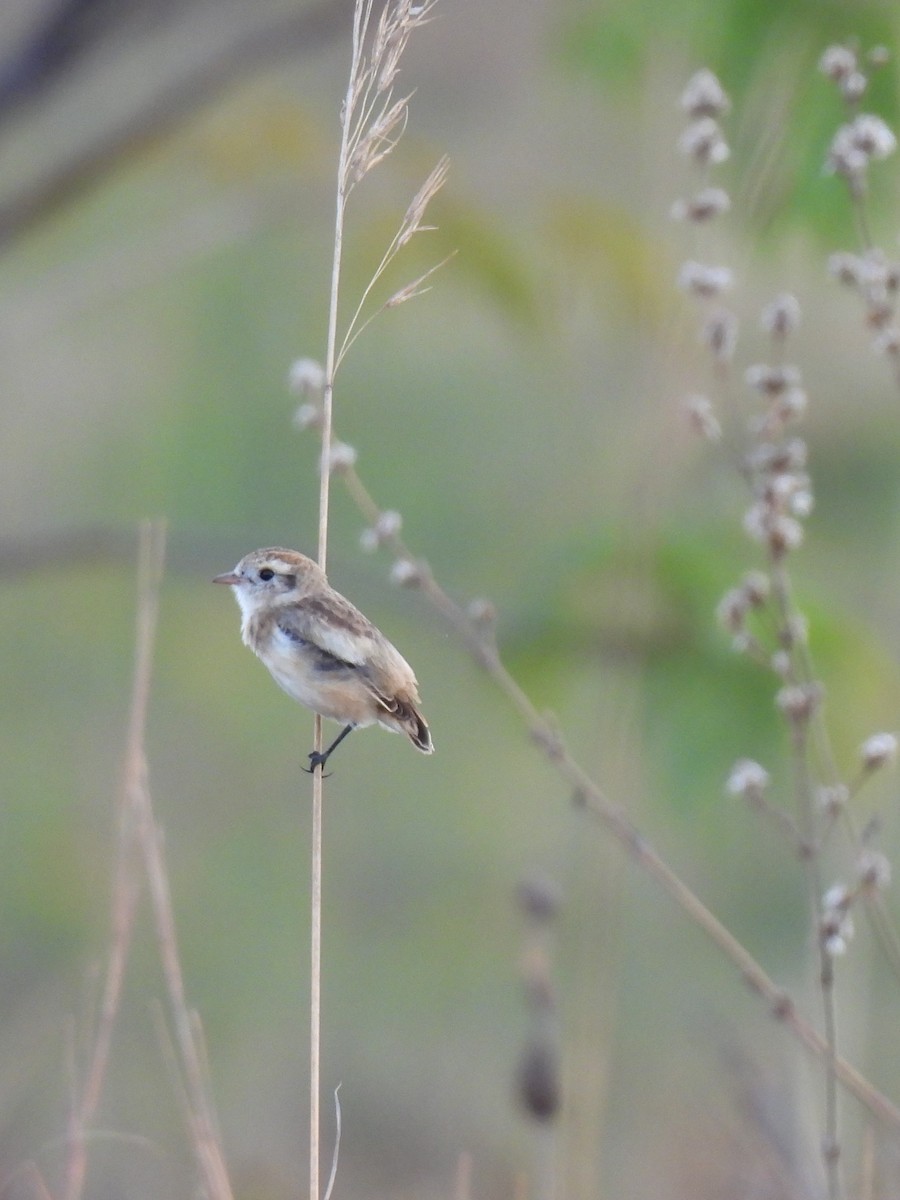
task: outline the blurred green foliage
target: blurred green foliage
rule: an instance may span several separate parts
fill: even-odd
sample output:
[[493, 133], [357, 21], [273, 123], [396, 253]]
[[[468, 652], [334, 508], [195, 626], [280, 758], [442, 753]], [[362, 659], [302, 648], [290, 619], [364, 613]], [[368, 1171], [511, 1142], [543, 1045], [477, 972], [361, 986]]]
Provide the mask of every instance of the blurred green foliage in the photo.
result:
[[[864, 53], [874, 47], [894, 47], [897, 14], [885, 0], [865, 0], [850, 6], [838, 0], [726, 0], [713, 11], [707, 0], [686, 0], [669, 6], [653, 0], [632, 3], [615, 1], [601, 5], [577, 4], [559, 18], [556, 39], [561, 69], [592, 79], [606, 93], [617, 97], [626, 112], [637, 81], [651, 77], [662, 46], [667, 56], [680, 55], [689, 71], [705, 66], [719, 74], [732, 100], [736, 175], [740, 191], [753, 189], [755, 206], [743, 216], [756, 233], [785, 234], [800, 225], [812, 228], [825, 244], [852, 236], [852, 226], [844, 206], [835, 202], [841, 185], [822, 177], [827, 148], [844, 111], [835, 88], [816, 71], [823, 49], [833, 43], [850, 43]], [[899, 121], [900, 99], [895, 68], [872, 71], [870, 86], [861, 104], [864, 111], [876, 111], [893, 126]], [[876, 179], [873, 190], [877, 205], [890, 215], [890, 188]]]

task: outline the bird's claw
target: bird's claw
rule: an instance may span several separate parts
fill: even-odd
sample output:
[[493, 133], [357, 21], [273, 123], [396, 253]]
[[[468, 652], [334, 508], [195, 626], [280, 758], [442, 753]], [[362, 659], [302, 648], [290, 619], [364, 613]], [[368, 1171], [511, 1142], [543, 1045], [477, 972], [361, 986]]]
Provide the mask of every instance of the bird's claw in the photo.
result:
[[[309, 753], [309, 767], [305, 767], [301, 768], [304, 772], [312, 775], [319, 766], [323, 767], [329, 757], [328, 753], [314, 751]], [[323, 769], [322, 778], [329, 778], [331, 773], [326, 774]]]

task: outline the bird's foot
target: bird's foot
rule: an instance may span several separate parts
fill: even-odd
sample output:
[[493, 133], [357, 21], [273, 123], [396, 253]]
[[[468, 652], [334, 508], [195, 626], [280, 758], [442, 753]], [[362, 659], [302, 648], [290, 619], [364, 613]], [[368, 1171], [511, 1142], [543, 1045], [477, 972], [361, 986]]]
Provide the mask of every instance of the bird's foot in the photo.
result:
[[[330, 751], [320, 752], [314, 751], [309, 753], [309, 767], [305, 767], [301, 768], [304, 772], [312, 775], [318, 766], [323, 768], [328, 759]], [[326, 774], [323, 769], [322, 778], [329, 778], [331, 773]]]

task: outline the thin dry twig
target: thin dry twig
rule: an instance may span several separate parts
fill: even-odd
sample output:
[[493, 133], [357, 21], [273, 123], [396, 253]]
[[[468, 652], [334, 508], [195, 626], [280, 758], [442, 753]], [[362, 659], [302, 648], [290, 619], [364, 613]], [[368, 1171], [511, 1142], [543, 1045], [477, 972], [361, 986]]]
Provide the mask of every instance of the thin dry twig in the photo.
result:
[[231, 1200], [232, 1195], [204, 1081], [203, 1064], [192, 1027], [193, 1017], [186, 1002], [161, 834], [153, 812], [144, 742], [152, 650], [165, 550], [165, 528], [163, 522], [150, 522], [141, 527], [141, 577], [135, 679], [126, 763], [120, 855], [116, 883], [121, 890], [114, 902], [114, 935], [92, 1067], [79, 1109], [67, 1181], [66, 1197], [80, 1196], [84, 1174], [84, 1130], [96, 1106], [108, 1056], [109, 1042], [119, 997], [138, 885], [120, 877], [130, 868], [136, 842], [147, 875], [161, 959], [189, 1105], [189, 1125], [204, 1187], [211, 1200]]
[[67, 1138], [68, 1149], [63, 1188], [63, 1200], [77, 1200], [82, 1195], [87, 1166], [86, 1135], [98, 1107], [108, 1064], [112, 1037], [120, 1002], [141, 885], [135, 859], [133, 799], [138, 790], [145, 766], [144, 743], [165, 539], [163, 523], [145, 522], [140, 529], [138, 568], [138, 592], [134, 674], [122, 781], [118, 803], [118, 834], [112, 890], [110, 943], [97, 1023], [85, 1081], [73, 1099]]
[[[613, 802], [568, 750], [555, 724], [539, 712], [504, 664], [493, 637], [440, 587], [427, 564], [415, 557], [397, 532], [393, 531], [381, 540], [397, 563], [403, 565], [402, 581], [419, 589], [459, 637], [466, 649], [504, 694], [521, 717], [530, 739], [571, 789], [575, 802], [598, 821], [637, 865], [648, 874], [738, 970], [746, 985], [766, 1003], [770, 1011], [812, 1055], [831, 1066], [837, 1079], [874, 1116], [888, 1126], [900, 1130], [900, 1109], [841, 1056], [832, 1056], [832, 1046], [799, 1011], [788, 993], [775, 983], [753, 956], [707, 907], [650, 844], [623, 808]], [[341, 471], [341, 478], [369, 527], [376, 527], [382, 513], [353, 465]]]
[[188, 1006], [181, 967], [173, 909], [165, 859], [163, 834], [155, 819], [145, 766], [142, 771], [135, 802], [138, 821], [138, 836], [149, 884], [156, 934], [168, 996], [169, 1010], [189, 1104], [188, 1118], [196, 1157], [204, 1185], [211, 1200], [232, 1200], [232, 1193], [212, 1106], [205, 1084], [203, 1056], [194, 1034], [196, 1013]]

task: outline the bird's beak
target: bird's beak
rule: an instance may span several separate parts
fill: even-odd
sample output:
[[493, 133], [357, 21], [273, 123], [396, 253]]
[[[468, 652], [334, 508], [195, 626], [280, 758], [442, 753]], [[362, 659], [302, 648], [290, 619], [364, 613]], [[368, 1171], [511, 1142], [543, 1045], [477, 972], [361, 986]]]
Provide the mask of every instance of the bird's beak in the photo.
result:
[[217, 584], [230, 585], [238, 585], [241, 581], [241, 576], [232, 571], [227, 573], [221, 574], [215, 577], [212, 581]]

